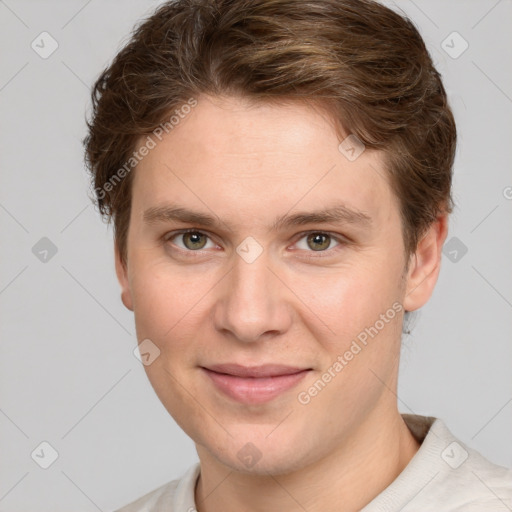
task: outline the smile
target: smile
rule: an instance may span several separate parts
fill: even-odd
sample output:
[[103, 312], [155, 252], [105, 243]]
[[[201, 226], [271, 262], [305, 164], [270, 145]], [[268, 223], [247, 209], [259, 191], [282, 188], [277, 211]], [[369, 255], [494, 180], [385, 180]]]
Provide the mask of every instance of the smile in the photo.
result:
[[[239, 402], [249, 404], [259, 404], [267, 402], [297, 385], [311, 370], [285, 367], [273, 367], [267, 366], [252, 368], [246, 368], [238, 366], [232, 366], [230, 371], [238, 374], [226, 373], [222, 373], [217, 366], [215, 371], [210, 368], [201, 367], [201, 369], [208, 377], [217, 389], [225, 395]], [[221, 369], [227, 371], [227, 365]], [[248, 376], [248, 374], [256, 375], [258, 376]]]

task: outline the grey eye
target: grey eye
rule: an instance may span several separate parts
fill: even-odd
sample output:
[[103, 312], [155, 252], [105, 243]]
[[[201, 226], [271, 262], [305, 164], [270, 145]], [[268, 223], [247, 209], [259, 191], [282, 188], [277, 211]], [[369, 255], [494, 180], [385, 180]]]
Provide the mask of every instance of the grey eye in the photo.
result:
[[[324, 251], [331, 248], [332, 242], [338, 243], [332, 236], [326, 233], [318, 232], [314, 233], [310, 233], [301, 238], [297, 245], [298, 248], [306, 250], [312, 250], [316, 252]], [[305, 245], [300, 246], [302, 240], [305, 240]]]
[[171, 240], [180, 248], [192, 251], [204, 249], [209, 241], [209, 237], [205, 234], [201, 232], [197, 231], [188, 231], [190, 232], [179, 233], [168, 239]]

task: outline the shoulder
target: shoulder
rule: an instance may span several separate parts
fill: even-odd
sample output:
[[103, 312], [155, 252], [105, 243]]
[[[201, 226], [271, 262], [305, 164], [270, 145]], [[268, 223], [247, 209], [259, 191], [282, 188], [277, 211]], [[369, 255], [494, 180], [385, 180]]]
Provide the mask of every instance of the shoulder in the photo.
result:
[[510, 512], [512, 508], [512, 470], [495, 464], [454, 436], [442, 420], [438, 418], [403, 414], [403, 418], [410, 430], [420, 443], [420, 448], [402, 472], [386, 489], [364, 508], [364, 512], [393, 512], [399, 510], [403, 512], [492, 512]]
[[483, 510], [506, 511], [512, 509], [512, 470], [493, 463], [476, 450], [472, 448], [456, 437], [452, 433], [441, 419], [435, 418], [424, 442], [425, 446], [417, 461], [422, 468], [429, 471], [432, 476], [432, 480], [427, 487], [424, 498], [425, 504], [437, 505], [440, 510], [448, 510], [452, 512], [479, 512]]
[[448, 466], [437, 476], [441, 477], [437, 486], [440, 497], [444, 499], [446, 503], [451, 503], [454, 512], [479, 512], [483, 510], [502, 511], [512, 511], [512, 469], [495, 464], [476, 451], [459, 440], [453, 440], [440, 455]]
[[157, 507], [167, 506], [171, 511], [170, 507], [179, 481], [180, 480], [176, 479], [161, 486], [117, 510], [114, 512], [149, 512], [159, 510]]
[[194, 509], [194, 493], [196, 480], [200, 469], [199, 462], [192, 466], [179, 478], [171, 481], [153, 490], [132, 502], [115, 511], [116, 512], [154, 512], [162, 510], [169, 512], [180, 511], [186, 512]]

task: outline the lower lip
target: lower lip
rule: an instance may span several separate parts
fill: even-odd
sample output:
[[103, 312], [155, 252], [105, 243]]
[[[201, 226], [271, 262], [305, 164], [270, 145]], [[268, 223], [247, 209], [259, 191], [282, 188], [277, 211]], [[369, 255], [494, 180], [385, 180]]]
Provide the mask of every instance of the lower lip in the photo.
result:
[[305, 370], [294, 374], [262, 378], [246, 378], [223, 374], [202, 368], [218, 389], [226, 395], [240, 402], [248, 404], [261, 404], [269, 401], [298, 384], [310, 370]]

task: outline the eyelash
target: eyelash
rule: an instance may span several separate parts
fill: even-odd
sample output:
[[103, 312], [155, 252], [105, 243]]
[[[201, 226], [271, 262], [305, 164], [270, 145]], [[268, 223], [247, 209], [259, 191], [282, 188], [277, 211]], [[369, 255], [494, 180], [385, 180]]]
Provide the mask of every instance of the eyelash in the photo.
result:
[[[333, 248], [330, 248], [323, 251], [314, 251], [312, 250], [306, 251], [315, 255], [308, 256], [308, 258], [317, 258], [326, 257], [320, 255], [327, 253], [329, 256], [332, 255], [332, 251], [338, 250], [349, 244], [349, 240], [334, 233], [326, 231], [311, 230], [296, 234], [296, 239], [294, 243], [295, 244], [303, 238], [311, 234], [317, 234], [328, 235], [331, 239], [336, 241], [339, 244]], [[197, 233], [206, 236], [211, 241], [213, 241], [211, 237], [205, 232], [198, 229], [190, 228], [167, 233], [163, 238], [165, 243], [170, 242], [175, 238], [186, 233]], [[182, 248], [177, 246], [177, 250], [189, 254], [198, 253], [197, 256], [200, 256], [205, 249], [191, 250]]]

